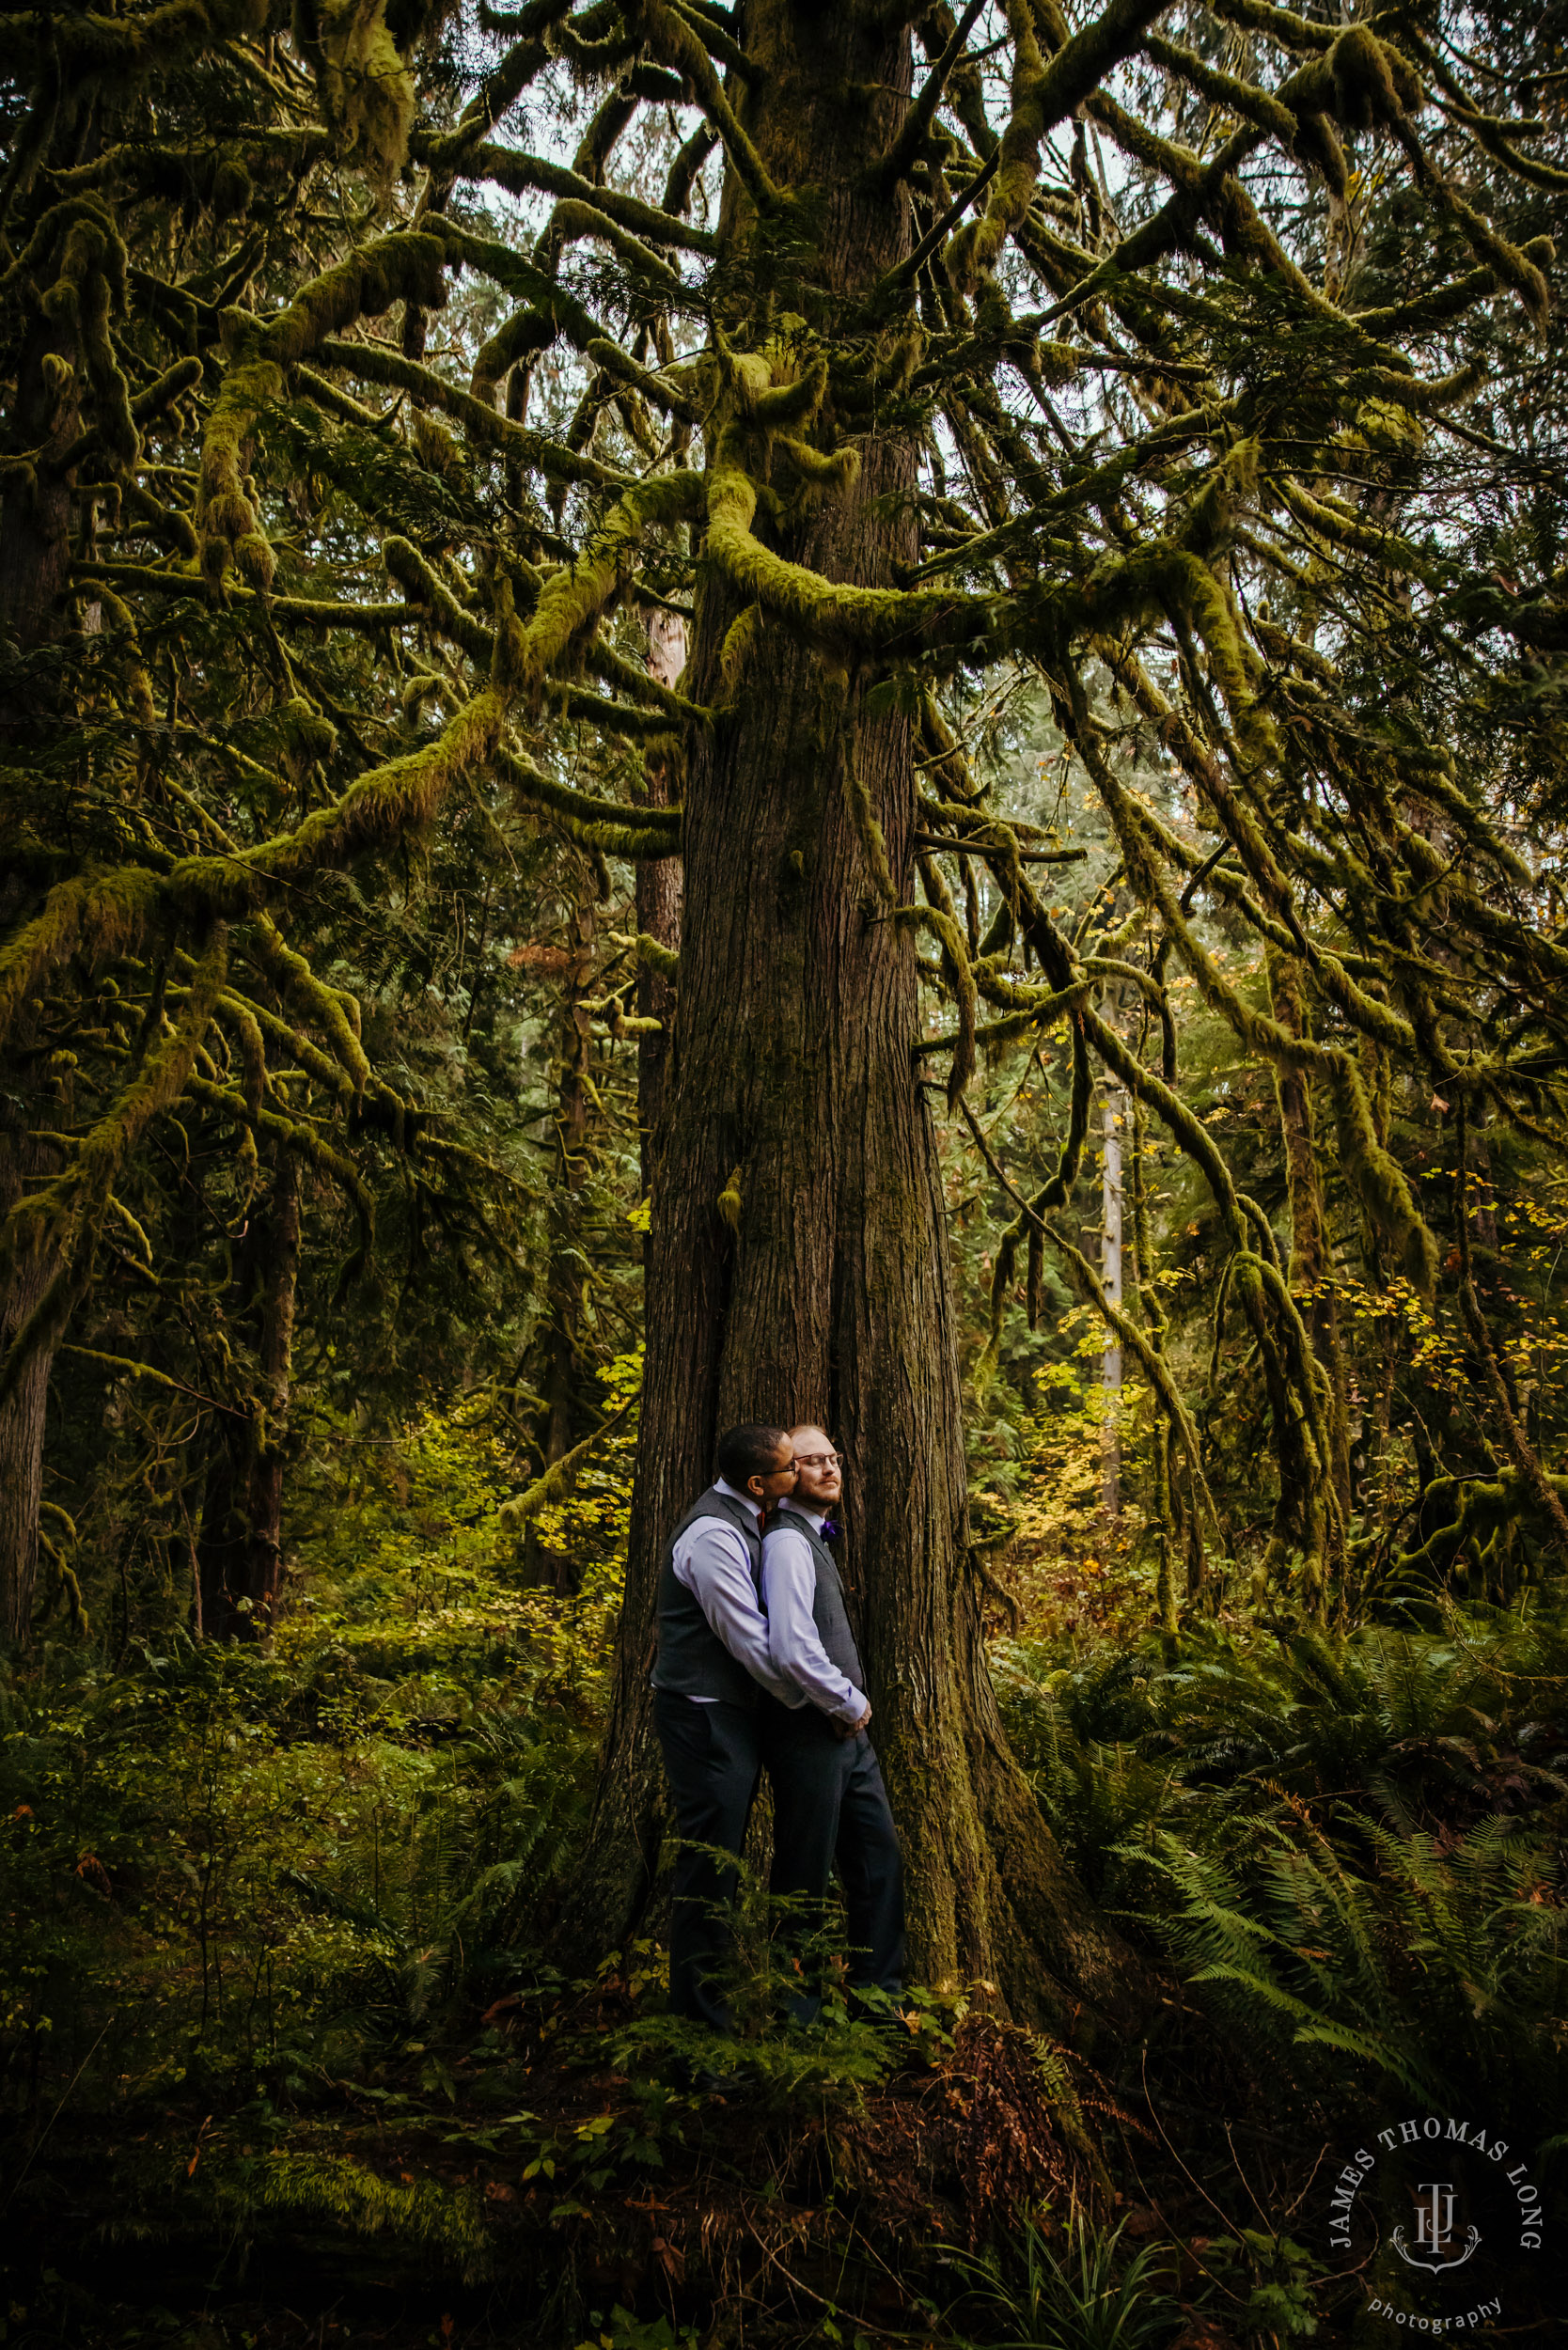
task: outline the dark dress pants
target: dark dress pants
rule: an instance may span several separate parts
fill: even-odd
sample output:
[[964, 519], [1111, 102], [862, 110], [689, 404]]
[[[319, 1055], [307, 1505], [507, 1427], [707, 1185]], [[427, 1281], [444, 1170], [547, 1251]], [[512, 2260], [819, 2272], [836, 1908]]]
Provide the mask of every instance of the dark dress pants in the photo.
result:
[[[776, 1897], [791, 1897], [797, 1906], [786, 1933], [792, 1940], [820, 1927], [832, 1869], [836, 1860], [846, 1908], [849, 1986], [870, 1986], [895, 1996], [902, 1990], [905, 1942], [902, 1855], [878, 1762], [867, 1732], [842, 1740], [823, 1715], [811, 1705], [793, 1713], [763, 1700], [763, 1753], [774, 1792], [774, 1860], [769, 1890]], [[788, 2005], [795, 2022], [814, 2021], [822, 2003], [818, 1987], [808, 1980]]]
[[733, 1949], [729, 1914], [737, 1889], [738, 1871], [699, 1847], [715, 1847], [739, 1858], [761, 1770], [757, 1712], [729, 1702], [698, 1703], [679, 1693], [660, 1690], [654, 1694], [654, 1713], [681, 1841], [673, 1872], [669, 1996], [670, 2012], [728, 2033], [732, 2028], [722, 1980]]

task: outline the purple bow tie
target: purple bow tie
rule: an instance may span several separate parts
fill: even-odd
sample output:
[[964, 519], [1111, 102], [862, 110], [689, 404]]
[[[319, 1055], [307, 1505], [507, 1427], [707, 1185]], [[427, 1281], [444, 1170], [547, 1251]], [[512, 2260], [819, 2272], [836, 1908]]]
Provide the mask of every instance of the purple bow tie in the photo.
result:
[[840, 1536], [841, 1528], [836, 1521], [828, 1517], [823, 1517], [819, 1530], [820, 1538], [824, 1542], [834, 1542]]

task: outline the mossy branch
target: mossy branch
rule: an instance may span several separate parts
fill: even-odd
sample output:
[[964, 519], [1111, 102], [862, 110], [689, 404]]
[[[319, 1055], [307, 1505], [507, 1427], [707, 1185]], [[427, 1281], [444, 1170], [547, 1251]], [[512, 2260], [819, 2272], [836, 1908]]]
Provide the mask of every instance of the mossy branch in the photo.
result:
[[1193, 1491], [1205, 1512], [1220, 1546], [1224, 1547], [1224, 1530], [1203, 1467], [1199, 1434], [1167, 1362], [1143, 1331], [1109, 1297], [1090, 1261], [1055, 1225], [1045, 1222], [1040, 1226], [1052, 1244], [1077, 1273], [1103, 1320], [1137, 1361], [1148, 1383], [1154, 1391], [1186, 1457]]
[[384, 344], [327, 339], [319, 352], [322, 362], [357, 374], [363, 380], [412, 392], [461, 421], [476, 446], [492, 448], [541, 474], [546, 479], [606, 489], [625, 489], [631, 477], [559, 442], [510, 421], [477, 396]]
[[690, 25], [662, 0], [634, 0], [628, 10], [642, 29], [654, 55], [688, 81], [711, 124], [717, 130], [728, 156], [758, 212], [766, 219], [776, 216], [785, 207], [786, 197], [771, 180], [754, 145], [730, 104], [705, 47]]
[[682, 813], [679, 807], [634, 807], [598, 799], [558, 783], [525, 757], [504, 748], [497, 755], [495, 763], [522, 802], [546, 811], [561, 822], [572, 838], [605, 854], [633, 860], [668, 857], [680, 854]]
[[544, 1474], [518, 1495], [502, 1504], [497, 1513], [500, 1523], [510, 1528], [522, 1527], [546, 1508], [568, 1497], [583, 1466], [595, 1449], [623, 1422], [640, 1398], [633, 1395], [609, 1415], [588, 1435], [545, 1470]]
[[231, 364], [208, 421], [203, 446], [197, 511], [204, 576], [217, 587], [235, 560], [258, 587], [271, 587], [274, 556], [244, 489], [242, 451], [262, 411], [282, 397], [288, 369], [321, 348], [328, 338], [363, 316], [382, 314], [399, 298], [437, 308], [445, 302], [445, 247], [440, 238], [413, 231], [399, 231], [373, 242], [306, 285], [283, 312], [268, 321], [235, 309], [224, 313], [223, 331]]
[[955, 284], [970, 287], [994, 267], [1010, 234], [1027, 218], [1038, 185], [1040, 147], [1052, 129], [1089, 98], [1113, 66], [1136, 53], [1147, 26], [1163, 12], [1165, 0], [1115, 0], [1045, 62], [1035, 35], [1031, 10], [1025, 0], [1007, 0], [1006, 12], [1013, 44], [1014, 67], [1010, 120], [1002, 137], [999, 166], [984, 214], [956, 242], [949, 265]]
[[950, 982], [958, 1010], [959, 1025], [948, 1078], [948, 1104], [949, 1110], [960, 1101], [976, 1066], [976, 984], [965, 938], [949, 893], [932, 858], [920, 859], [921, 879], [930, 903], [898, 908], [895, 918], [902, 925], [919, 925], [931, 930], [938, 941], [944, 968]]
[[0, 1264], [26, 1256], [55, 1261], [56, 1268], [36, 1308], [15, 1336], [0, 1368], [0, 1408], [9, 1399], [28, 1360], [56, 1343], [90, 1281], [99, 1226], [118, 1178], [151, 1120], [172, 1104], [189, 1081], [226, 973], [227, 933], [219, 926], [192, 982], [172, 1032], [149, 1053], [141, 1069], [74, 1149], [69, 1165], [52, 1181], [16, 1203], [0, 1232]]
[[251, 933], [259, 961], [285, 1001], [291, 998], [308, 1011], [327, 1036], [340, 1066], [340, 1087], [358, 1103], [372, 1073], [360, 1040], [358, 1004], [320, 981], [305, 957], [290, 948], [268, 915], [261, 911], [255, 919]]
[[499, 632], [497, 657], [510, 686], [539, 700], [549, 667], [592, 630], [604, 609], [628, 583], [636, 551], [650, 532], [700, 518], [702, 485], [698, 476], [681, 469], [651, 475], [629, 488], [602, 521], [576, 564], [554, 572], [542, 585], [534, 613], [525, 625], [514, 623]]
[[681, 956], [647, 932], [631, 935], [611, 932], [608, 935], [611, 944], [635, 954], [639, 965], [673, 985], [679, 982]]
[[757, 485], [732, 462], [711, 472], [707, 486], [707, 534], [702, 559], [722, 573], [745, 598], [780, 616], [804, 635], [828, 649], [896, 650], [904, 653], [944, 646], [973, 645], [989, 632], [999, 615], [992, 599], [942, 590], [903, 590], [838, 584], [765, 548], [751, 531], [759, 498]]
[[525, 151], [483, 144], [466, 149], [458, 178], [486, 180], [517, 196], [541, 191], [568, 200], [652, 244], [670, 246], [711, 257], [717, 251], [717, 240], [712, 233], [613, 187], [594, 183], [570, 168]]
[[906, 175], [924, 150], [937, 109], [986, 0], [970, 0], [909, 109], [890, 147], [867, 176], [881, 188], [891, 188]]

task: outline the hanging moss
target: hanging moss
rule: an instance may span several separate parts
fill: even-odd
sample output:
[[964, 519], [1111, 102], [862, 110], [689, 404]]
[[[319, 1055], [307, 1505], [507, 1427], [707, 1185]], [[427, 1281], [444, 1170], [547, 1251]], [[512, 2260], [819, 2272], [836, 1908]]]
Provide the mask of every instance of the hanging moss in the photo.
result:
[[297, 785], [333, 756], [337, 739], [336, 727], [301, 696], [294, 696], [278, 715], [286, 770]]
[[296, 45], [314, 71], [325, 116], [347, 151], [361, 158], [375, 182], [384, 186], [405, 162], [416, 101], [407, 51], [425, 24], [446, 11], [439, 6], [399, 7], [401, 45], [389, 27], [387, 0], [294, 0], [293, 25]]
[[243, 484], [243, 451], [260, 413], [282, 397], [286, 372], [352, 321], [383, 313], [399, 298], [439, 308], [445, 301], [444, 243], [435, 236], [406, 230], [376, 240], [308, 284], [285, 310], [268, 321], [234, 308], [226, 311], [221, 324], [230, 364], [204, 436], [197, 513], [204, 574], [218, 587], [233, 560], [261, 588], [271, 586], [274, 560]]
[[1006, 1301], [1013, 1280], [1018, 1245], [1028, 1230], [1041, 1227], [1052, 1209], [1065, 1205], [1079, 1177], [1092, 1101], [1092, 1076], [1084, 1015], [1076, 1010], [1071, 1018], [1073, 1073], [1068, 1129], [1056, 1172], [1003, 1231], [998, 1242], [990, 1294], [991, 1327], [989, 1340], [981, 1358], [982, 1376], [996, 1360]]

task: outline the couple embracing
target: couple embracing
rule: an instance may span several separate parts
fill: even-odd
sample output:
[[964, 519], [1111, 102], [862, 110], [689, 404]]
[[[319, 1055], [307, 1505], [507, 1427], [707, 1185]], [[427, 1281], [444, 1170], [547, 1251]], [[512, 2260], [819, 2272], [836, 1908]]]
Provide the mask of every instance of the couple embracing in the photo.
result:
[[[867, 1731], [871, 1710], [831, 1545], [839, 1531], [831, 1513], [842, 1492], [841, 1459], [822, 1429], [805, 1423], [791, 1430], [751, 1424], [729, 1430], [717, 1446], [717, 1480], [687, 1511], [666, 1543], [659, 1578], [654, 1713], [679, 1830], [670, 1942], [670, 2010], [723, 2032], [731, 2029], [723, 1982], [730, 1944], [725, 1912], [736, 1892], [738, 1858], [762, 1769], [770, 1778], [775, 1810], [771, 1895], [793, 1900], [808, 1919], [824, 1900], [836, 1862], [847, 1909], [849, 1986], [901, 1990], [904, 1942], [902, 1859], [879, 1765]], [[813, 2021], [822, 2000], [806, 1978], [789, 2006], [795, 2022]]]

